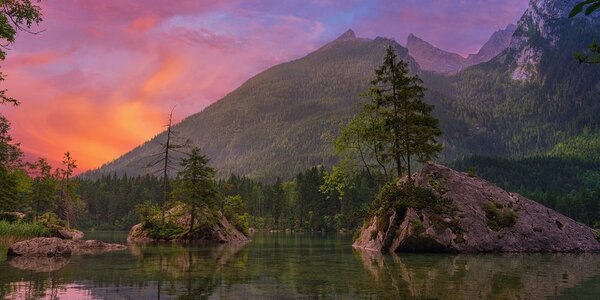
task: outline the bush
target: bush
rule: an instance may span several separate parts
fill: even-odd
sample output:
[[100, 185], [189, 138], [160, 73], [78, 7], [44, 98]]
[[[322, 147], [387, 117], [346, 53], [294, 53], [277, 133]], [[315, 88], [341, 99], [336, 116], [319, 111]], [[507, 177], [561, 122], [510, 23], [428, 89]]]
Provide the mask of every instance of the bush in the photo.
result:
[[493, 202], [489, 201], [484, 207], [488, 221], [487, 223], [490, 228], [495, 231], [498, 231], [503, 228], [515, 226], [518, 217], [516, 212], [510, 208], [505, 208], [498, 203]]
[[148, 236], [149, 237], [156, 240], [173, 240], [179, 238], [185, 231], [185, 229], [175, 223], [166, 221], [164, 224], [160, 224], [160, 223], [153, 220], [148, 220], [143, 223], [143, 227], [146, 231]]
[[64, 227], [66, 226], [66, 222], [58, 217], [55, 213], [49, 212], [47, 212], [38, 217], [37, 222], [42, 224], [49, 228], [58, 227]]

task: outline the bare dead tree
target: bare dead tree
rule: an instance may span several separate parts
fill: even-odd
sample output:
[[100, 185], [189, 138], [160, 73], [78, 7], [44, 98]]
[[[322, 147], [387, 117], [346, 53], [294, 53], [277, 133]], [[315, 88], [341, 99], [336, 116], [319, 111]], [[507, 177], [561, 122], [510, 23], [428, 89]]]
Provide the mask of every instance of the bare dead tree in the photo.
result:
[[168, 185], [169, 187], [169, 176], [171, 171], [177, 171], [176, 164], [179, 160], [173, 154], [187, 155], [184, 149], [190, 147], [190, 141], [191, 140], [179, 137], [177, 132], [172, 129], [173, 121], [173, 113], [175, 106], [170, 110], [168, 122], [165, 126], [167, 128], [166, 133], [166, 140], [164, 143], [160, 142], [161, 147], [161, 151], [151, 156], [151, 157], [155, 158], [145, 167], [151, 169], [159, 165], [163, 167], [153, 170], [156, 175], [162, 172], [163, 180], [163, 196], [160, 205], [162, 214], [161, 221], [164, 225], [166, 211], [166, 207], [169, 197]]

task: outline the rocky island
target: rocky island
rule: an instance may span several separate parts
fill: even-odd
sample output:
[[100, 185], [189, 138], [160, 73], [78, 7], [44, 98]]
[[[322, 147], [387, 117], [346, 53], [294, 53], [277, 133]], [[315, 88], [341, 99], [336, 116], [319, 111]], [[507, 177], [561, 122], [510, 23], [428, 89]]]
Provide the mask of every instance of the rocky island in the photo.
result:
[[154, 216], [132, 227], [128, 236], [128, 242], [147, 242], [168, 241], [191, 242], [203, 242], [223, 244], [228, 243], [245, 243], [249, 241], [248, 237], [234, 226], [230, 222], [220, 211], [203, 210], [197, 213], [191, 230], [189, 230], [191, 217], [183, 206], [176, 206], [166, 212], [165, 223], [161, 225], [160, 216]]
[[600, 252], [600, 242], [594, 230], [536, 202], [515, 193], [508, 192], [487, 181], [466, 173], [458, 172], [446, 167], [433, 163], [428, 163], [414, 177], [415, 186], [429, 190], [436, 199], [418, 207], [398, 206], [387, 209], [377, 216], [373, 216], [363, 227], [353, 245], [354, 248], [380, 252], [443, 252], [466, 253], [489, 252]]

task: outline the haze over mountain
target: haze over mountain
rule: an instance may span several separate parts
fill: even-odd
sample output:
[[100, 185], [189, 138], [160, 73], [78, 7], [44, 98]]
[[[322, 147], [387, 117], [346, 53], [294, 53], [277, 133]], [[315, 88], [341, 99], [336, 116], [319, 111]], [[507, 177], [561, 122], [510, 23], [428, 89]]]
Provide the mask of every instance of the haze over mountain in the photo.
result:
[[[407, 49], [387, 38], [365, 39], [357, 38], [352, 30], [303, 58], [275, 66], [255, 76], [221, 100], [178, 124], [174, 129], [179, 135], [190, 139], [211, 158], [211, 163], [224, 175], [232, 173], [270, 180], [278, 176], [288, 178], [308, 167], [320, 164], [330, 166], [336, 160], [331, 143], [339, 128], [361, 107], [359, 93], [365, 91], [374, 69], [383, 60], [385, 47], [391, 44], [395, 46], [400, 58], [410, 61], [412, 71], [421, 75], [428, 89], [427, 101], [434, 104], [444, 132], [445, 151], [441, 160], [447, 161], [470, 154], [517, 156], [546, 153], [558, 143], [600, 128], [598, 94], [600, 90], [600, 71], [596, 66], [580, 65], [571, 58], [574, 52], [585, 48], [600, 31], [598, 15], [566, 19], [569, 10], [577, 1], [547, 1], [533, 1], [517, 25], [508, 49], [489, 61], [476, 65], [449, 77], [422, 71]], [[159, 150], [166, 134], [162, 133], [116, 160], [85, 176], [113, 172], [135, 175], [153, 172], [144, 168]], [[478, 59], [485, 59], [492, 48], [507, 36], [501, 32], [488, 47], [483, 47]]]
[[516, 29], [516, 25], [510, 23], [506, 28], [494, 32], [487, 42], [481, 48], [476, 54], [469, 54], [467, 58], [455, 53], [449, 52], [438, 48], [412, 34], [408, 36], [406, 47], [408, 48], [410, 54], [419, 64], [423, 70], [434, 71], [440, 73], [455, 73], [470, 66], [489, 61], [506, 49], [509, 45], [513, 34]]

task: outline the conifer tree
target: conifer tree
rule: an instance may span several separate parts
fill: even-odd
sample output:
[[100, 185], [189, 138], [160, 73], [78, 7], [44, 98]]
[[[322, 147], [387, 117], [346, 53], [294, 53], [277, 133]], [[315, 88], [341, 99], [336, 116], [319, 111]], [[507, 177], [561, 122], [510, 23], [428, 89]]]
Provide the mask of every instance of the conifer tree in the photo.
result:
[[218, 194], [216, 188], [214, 178], [215, 174], [215, 170], [208, 166], [209, 159], [204, 155], [202, 155], [199, 148], [194, 147], [188, 157], [183, 159], [181, 163], [182, 168], [178, 173], [174, 186], [174, 192], [176, 199], [184, 203], [189, 207], [190, 219], [189, 233], [193, 230], [196, 214], [200, 208], [211, 211], [215, 209], [217, 204], [217, 198]]

